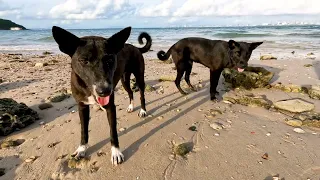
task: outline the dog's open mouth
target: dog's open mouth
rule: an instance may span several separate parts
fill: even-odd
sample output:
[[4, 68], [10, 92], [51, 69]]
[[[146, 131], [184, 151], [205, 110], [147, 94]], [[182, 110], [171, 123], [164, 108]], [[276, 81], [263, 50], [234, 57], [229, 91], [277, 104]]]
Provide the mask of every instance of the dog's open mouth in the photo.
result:
[[237, 68], [238, 72], [243, 72], [244, 70], [245, 69], [239, 68]]
[[105, 97], [97, 97], [97, 102], [98, 100], [99, 105], [104, 106], [108, 105], [110, 97], [111, 96], [107, 96]]

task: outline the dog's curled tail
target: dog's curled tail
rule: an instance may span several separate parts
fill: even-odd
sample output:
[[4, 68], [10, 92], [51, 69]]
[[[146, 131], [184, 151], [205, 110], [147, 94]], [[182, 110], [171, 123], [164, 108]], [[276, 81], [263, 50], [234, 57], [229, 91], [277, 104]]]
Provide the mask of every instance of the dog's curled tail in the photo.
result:
[[141, 53], [145, 53], [149, 51], [151, 47], [152, 43], [152, 39], [150, 35], [148, 33], [144, 32], [143, 32], [139, 35], [138, 40], [139, 44], [142, 45], [143, 43], [143, 38], [146, 39], [146, 45], [144, 47], [140, 48], [137, 49], [139, 49]]
[[171, 54], [171, 51], [173, 46], [166, 52], [165, 52], [162, 50], [157, 53], [157, 56], [159, 60], [163, 61], [168, 60]]

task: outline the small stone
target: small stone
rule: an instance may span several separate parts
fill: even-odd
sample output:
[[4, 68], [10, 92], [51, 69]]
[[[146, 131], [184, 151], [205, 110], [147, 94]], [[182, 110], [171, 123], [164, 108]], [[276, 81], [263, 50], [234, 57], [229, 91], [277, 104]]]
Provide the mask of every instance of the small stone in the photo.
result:
[[38, 158], [35, 156], [31, 156], [25, 160], [26, 163], [30, 163], [36, 160]]
[[297, 120], [289, 120], [285, 122], [287, 123], [285, 124], [295, 127], [301, 127], [303, 123], [301, 122], [303, 121]]
[[220, 136], [220, 134], [219, 133], [215, 133], [214, 136]]
[[260, 56], [260, 60], [274, 60], [278, 59], [270, 54], [266, 55], [264, 55]]
[[43, 103], [41, 104], [37, 107], [41, 110], [43, 110], [48, 109], [53, 107], [53, 105], [49, 103]]
[[120, 128], [119, 131], [122, 132], [126, 130], [126, 128]]
[[199, 112], [202, 112], [204, 110], [202, 109], [198, 109]]
[[312, 67], [314, 65], [310, 64], [305, 64], [304, 67]]
[[215, 122], [215, 123], [210, 124], [210, 127], [216, 130], [220, 130], [224, 128], [224, 126], [220, 123]]
[[36, 62], [35, 67], [41, 67], [48, 66], [48, 63], [37, 63]]
[[293, 131], [297, 133], [302, 134], [306, 132], [302, 129], [300, 128], [294, 128]]
[[190, 131], [197, 131], [197, 130], [196, 126], [192, 126], [188, 128]]
[[161, 120], [165, 119], [164, 118], [163, 116], [160, 116], [156, 119]]
[[55, 143], [50, 143], [48, 146], [48, 148], [53, 148], [58, 144], [61, 142], [53, 142]]
[[180, 112], [181, 110], [182, 109], [177, 109], [176, 112]]
[[262, 158], [266, 160], [270, 159], [269, 158], [268, 153], [264, 153], [266, 154], [262, 155]]
[[315, 54], [311, 52], [307, 54], [307, 56], [311, 56]]
[[50, 102], [56, 103], [61, 102], [66, 99], [70, 97], [70, 95], [63, 93], [59, 94], [58, 94], [54, 96], [49, 98]]
[[266, 136], [269, 136], [267, 137], [271, 136], [271, 133], [267, 133]]
[[42, 121], [38, 124], [41, 125], [45, 125], [45, 123], [46, 122]]

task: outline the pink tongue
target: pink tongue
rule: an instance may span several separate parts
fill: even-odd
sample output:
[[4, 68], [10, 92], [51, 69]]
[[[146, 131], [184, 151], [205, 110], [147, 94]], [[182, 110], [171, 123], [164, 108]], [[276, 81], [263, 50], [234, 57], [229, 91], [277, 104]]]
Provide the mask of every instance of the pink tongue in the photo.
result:
[[97, 98], [98, 102], [101, 106], [105, 106], [108, 105], [110, 96], [106, 96], [108, 97], [99, 97]]
[[243, 72], [245, 70], [241, 68], [236, 69], [239, 71], [237, 72]]

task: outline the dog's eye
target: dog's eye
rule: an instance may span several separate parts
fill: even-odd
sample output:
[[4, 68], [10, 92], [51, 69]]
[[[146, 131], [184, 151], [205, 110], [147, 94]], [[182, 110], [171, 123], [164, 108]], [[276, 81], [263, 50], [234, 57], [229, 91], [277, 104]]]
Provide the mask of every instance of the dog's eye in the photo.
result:
[[89, 60], [86, 58], [84, 58], [80, 60], [80, 62], [86, 65], [90, 64], [89, 63]]

